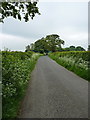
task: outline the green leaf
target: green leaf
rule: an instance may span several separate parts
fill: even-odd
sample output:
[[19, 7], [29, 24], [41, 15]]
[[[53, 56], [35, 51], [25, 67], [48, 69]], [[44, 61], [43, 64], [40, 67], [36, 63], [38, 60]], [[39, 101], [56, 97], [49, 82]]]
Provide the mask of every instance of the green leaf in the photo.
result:
[[22, 15], [18, 14], [18, 18], [21, 22], [21, 16]]

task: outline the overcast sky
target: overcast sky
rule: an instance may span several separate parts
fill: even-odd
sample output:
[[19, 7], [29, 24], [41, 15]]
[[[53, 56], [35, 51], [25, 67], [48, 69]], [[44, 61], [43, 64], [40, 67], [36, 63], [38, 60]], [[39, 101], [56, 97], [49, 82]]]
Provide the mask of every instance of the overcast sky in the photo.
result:
[[26, 23], [23, 21], [20, 22], [20, 21], [13, 18], [9, 18], [5, 19], [4, 24], [2, 24], [0, 23], [1, 32], [0, 30], [0, 38], [2, 41], [2, 45], [0, 45], [0, 49], [5, 47], [10, 49], [11, 50], [20, 50], [24, 51], [26, 46], [31, 43], [35, 42], [37, 40], [50, 34], [57, 34], [61, 36], [59, 37], [65, 41], [65, 45], [61, 47], [68, 47], [72, 45], [77, 46], [81, 46], [87, 49], [88, 43], [88, 2], [38, 2], [39, 12], [40, 10], [41, 15], [36, 15], [36, 17], [32, 20]]

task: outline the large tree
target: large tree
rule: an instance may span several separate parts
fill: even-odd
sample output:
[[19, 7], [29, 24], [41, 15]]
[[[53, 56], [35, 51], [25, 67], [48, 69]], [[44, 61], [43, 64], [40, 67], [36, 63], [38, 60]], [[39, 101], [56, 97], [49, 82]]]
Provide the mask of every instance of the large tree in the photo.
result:
[[83, 47], [79, 46], [77, 46], [76, 49], [76, 51], [85, 51], [85, 49]]
[[33, 52], [34, 48], [34, 44], [32, 42], [30, 45], [30, 48]]
[[[3, 22], [5, 18], [9, 17], [10, 16], [14, 17], [13, 18], [21, 20], [22, 18], [26, 21], [25, 22], [29, 21], [29, 18], [33, 19], [36, 13], [39, 14], [40, 14], [37, 6], [35, 5], [37, 5], [37, 1], [35, 0], [31, 2], [32, 1], [30, 0], [30, 2], [26, 2], [26, 0], [22, 0], [25, 2], [21, 2], [18, 0], [16, 1], [18, 2], [12, 2], [13, 0], [4, 0], [4, 2], [0, 2], [0, 22]], [[17, 0], [14, 0], [15, 1]]]
[[26, 48], [25, 52], [31, 51], [30, 45], [26, 46]]
[[36, 41], [34, 47], [35, 47], [35, 51], [40, 52], [45, 52], [46, 53], [50, 51], [55, 52], [56, 51], [60, 51], [61, 49], [61, 44], [64, 44], [64, 41], [60, 39], [59, 35], [55, 34], [51, 34], [53, 35], [48, 35], [44, 38], [42, 38]]
[[48, 50], [47, 44], [45, 38], [40, 38], [42, 39], [37, 40], [34, 44], [35, 49], [33, 49], [37, 52], [41, 52], [41, 53], [49, 51]]
[[47, 35], [46, 38], [45, 38], [50, 51], [54, 52], [61, 49], [61, 44], [64, 44], [64, 41], [60, 39], [60, 36], [56, 34], [51, 34], [53, 35]]
[[75, 46], [71, 46], [69, 47], [70, 51], [75, 51], [76, 50]]

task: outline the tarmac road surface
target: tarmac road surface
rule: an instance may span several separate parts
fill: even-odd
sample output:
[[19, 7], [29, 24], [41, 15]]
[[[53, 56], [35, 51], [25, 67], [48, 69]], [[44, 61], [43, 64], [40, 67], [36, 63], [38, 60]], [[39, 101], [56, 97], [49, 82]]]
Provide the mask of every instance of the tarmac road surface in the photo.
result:
[[33, 72], [32, 71], [32, 76], [30, 81], [28, 85], [28, 89], [27, 90], [26, 95], [22, 103], [20, 113], [19, 118], [88, 118], [88, 83], [87, 81], [83, 79], [59, 65], [54, 61], [52, 60], [47, 56], [43, 56], [41, 57], [40, 57]]

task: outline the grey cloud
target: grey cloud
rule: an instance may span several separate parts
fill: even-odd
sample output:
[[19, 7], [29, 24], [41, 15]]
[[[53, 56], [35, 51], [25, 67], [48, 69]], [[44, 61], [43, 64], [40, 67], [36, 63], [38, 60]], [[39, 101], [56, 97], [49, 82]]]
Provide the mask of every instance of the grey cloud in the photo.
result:
[[[73, 34], [86, 33], [87, 33], [88, 27], [88, 3], [82, 3], [76, 2], [78, 3], [64, 2], [65, 3], [59, 2], [39, 2], [38, 4], [39, 10], [41, 13], [41, 15], [36, 15], [36, 17], [32, 20], [26, 23], [23, 21], [20, 22], [20, 21], [10, 18], [6, 19], [4, 24], [2, 26], [3, 33], [7, 34], [16, 35], [14, 36], [19, 36], [30, 39], [30, 41], [32, 41], [31, 39], [36, 40], [41, 39], [39, 38], [44, 37], [48, 34], [50, 34], [54, 33], [58, 34], [63, 38], [61, 39], [66, 38], [71, 35]], [[69, 40], [66, 39], [67, 43], [70, 43]], [[81, 42], [81, 40], [83, 38], [79, 38]], [[76, 43], [77, 44], [78, 44], [77, 40]]]

